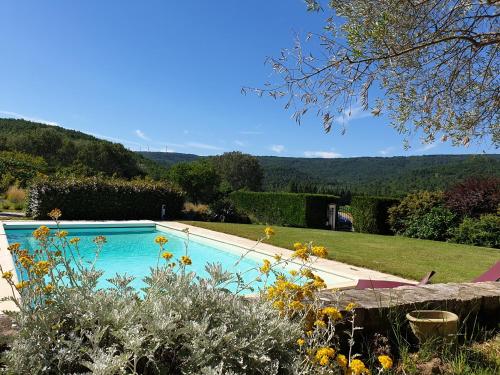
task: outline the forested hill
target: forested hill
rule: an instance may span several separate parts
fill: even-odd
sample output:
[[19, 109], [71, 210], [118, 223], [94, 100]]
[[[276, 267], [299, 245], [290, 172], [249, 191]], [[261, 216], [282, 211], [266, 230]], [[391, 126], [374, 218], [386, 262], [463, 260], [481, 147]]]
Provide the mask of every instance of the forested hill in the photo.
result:
[[[500, 176], [500, 155], [493, 154], [483, 155], [447, 155], [380, 157], [364, 157], [325, 159], [319, 158], [303, 158], [260, 156], [258, 158], [264, 170], [264, 189], [269, 190], [302, 191], [307, 190], [320, 192], [327, 191], [350, 191], [354, 193], [385, 195], [402, 195], [412, 190], [429, 189], [442, 189], [468, 177], [475, 176]], [[141, 152], [142, 155], [168, 167], [178, 162], [195, 160], [198, 156], [190, 154]]]
[[36, 157], [41, 157], [45, 161], [46, 169], [45, 173], [52, 174], [56, 173], [61, 174], [94, 175], [100, 173], [109, 176], [114, 175], [118, 177], [131, 178], [141, 176], [147, 176], [158, 178], [165, 174], [166, 170], [154, 162], [136, 153], [126, 149], [123, 145], [106, 141], [84, 133], [55, 126], [18, 119], [0, 119], [0, 151], [19, 152], [22, 159], [24, 154]]

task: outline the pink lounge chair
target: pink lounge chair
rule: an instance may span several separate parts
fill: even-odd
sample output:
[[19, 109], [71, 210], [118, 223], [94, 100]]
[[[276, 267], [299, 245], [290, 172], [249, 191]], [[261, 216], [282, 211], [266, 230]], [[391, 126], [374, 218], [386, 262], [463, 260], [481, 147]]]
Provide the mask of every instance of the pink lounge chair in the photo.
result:
[[[395, 288], [401, 286], [415, 286], [415, 284], [406, 283], [402, 282], [388, 281], [378, 280], [371, 280], [359, 279], [355, 289], [370, 289], [391, 288]], [[484, 273], [471, 282], [481, 282], [496, 281], [500, 281], [500, 261], [499, 261]], [[434, 271], [430, 271], [416, 286], [421, 286], [427, 284], [430, 279], [435, 273]]]
[[500, 281], [500, 261], [499, 261], [494, 265], [487, 271], [472, 281], [475, 282], [479, 282], [496, 281]]
[[[393, 281], [378, 280], [360, 279], [356, 285], [355, 289], [372, 289], [391, 288], [395, 288], [401, 286], [415, 286], [415, 284]], [[416, 285], [419, 286], [427, 284], [432, 277], [435, 273], [435, 271], [431, 271]]]

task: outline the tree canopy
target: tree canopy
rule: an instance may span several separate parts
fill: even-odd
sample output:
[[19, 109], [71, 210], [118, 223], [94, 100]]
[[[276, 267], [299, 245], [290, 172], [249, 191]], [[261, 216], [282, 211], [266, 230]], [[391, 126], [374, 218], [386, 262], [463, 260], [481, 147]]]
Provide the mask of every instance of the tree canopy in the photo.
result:
[[216, 156], [211, 159], [216, 169], [221, 176], [222, 190], [233, 191], [242, 189], [246, 189], [254, 191], [258, 191], [262, 189], [263, 172], [258, 159], [251, 155], [242, 153], [237, 151], [227, 152], [219, 156]]
[[259, 95], [268, 94], [275, 98], [288, 97], [286, 108], [295, 108], [294, 117], [298, 123], [308, 110], [314, 110], [321, 118], [326, 131], [352, 112], [358, 105], [376, 115], [387, 112], [394, 127], [408, 137], [417, 133], [425, 143], [433, 142], [439, 138], [466, 145], [473, 140], [490, 139], [497, 147], [500, 143], [499, 113], [500, 109], [499, 47], [500, 39], [500, 7], [497, 1], [444, 0], [330, 0], [327, 5], [318, 0], [306, 0], [308, 11], [326, 11], [327, 16], [322, 33], [308, 33], [304, 39], [298, 38], [293, 48], [282, 50], [281, 55], [268, 60], [278, 75], [278, 81], [266, 83], [264, 89], [254, 89]]

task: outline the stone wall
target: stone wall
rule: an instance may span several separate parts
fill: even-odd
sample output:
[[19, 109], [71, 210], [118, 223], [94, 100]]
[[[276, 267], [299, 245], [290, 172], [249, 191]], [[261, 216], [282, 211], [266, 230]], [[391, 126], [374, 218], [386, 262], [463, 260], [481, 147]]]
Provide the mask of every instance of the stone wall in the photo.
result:
[[[365, 334], [390, 331], [391, 324], [398, 320], [405, 324], [405, 313], [415, 310], [445, 310], [453, 312], [459, 316], [461, 324], [479, 324], [495, 328], [499, 328], [500, 320], [500, 282], [483, 282], [481, 283], [459, 283], [437, 284], [416, 287], [412, 286], [407, 286], [391, 289], [384, 289], [348, 290], [342, 291], [339, 306], [344, 306], [351, 302], [357, 303], [356, 316], [356, 325], [362, 327]], [[337, 299], [332, 292], [322, 292], [321, 297], [325, 305], [336, 304]]]

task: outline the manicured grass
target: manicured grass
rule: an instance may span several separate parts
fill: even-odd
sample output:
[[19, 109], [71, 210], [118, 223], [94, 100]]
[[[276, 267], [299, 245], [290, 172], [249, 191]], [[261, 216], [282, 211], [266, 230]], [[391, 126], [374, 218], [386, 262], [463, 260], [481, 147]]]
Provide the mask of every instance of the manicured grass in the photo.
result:
[[[326, 246], [329, 251], [329, 258], [335, 260], [416, 280], [420, 280], [430, 269], [438, 272], [431, 281], [435, 282], [463, 282], [470, 281], [485, 271], [500, 259], [500, 250], [488, 248], [408, 238], [396, 236], [388, 236], [310, 229], [282, 227], [274, 227], [276, 235], [268, 241], [270, 244], [291, 249], [294, 242], [312, 241], [316, 244]], [[190, 222], [184, 223], [255, 240], [263, 234], [264, 225], [222, 223], [200, 222]]]

